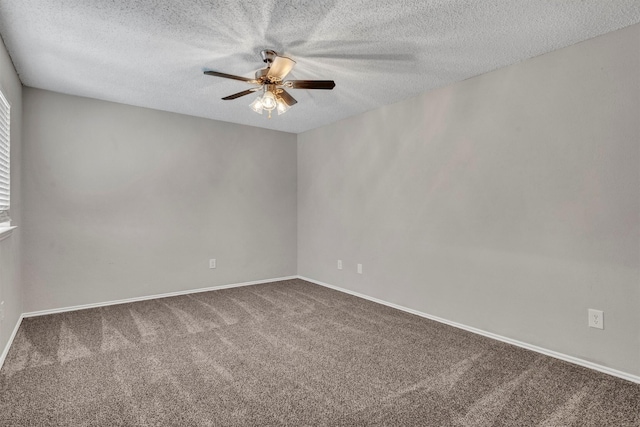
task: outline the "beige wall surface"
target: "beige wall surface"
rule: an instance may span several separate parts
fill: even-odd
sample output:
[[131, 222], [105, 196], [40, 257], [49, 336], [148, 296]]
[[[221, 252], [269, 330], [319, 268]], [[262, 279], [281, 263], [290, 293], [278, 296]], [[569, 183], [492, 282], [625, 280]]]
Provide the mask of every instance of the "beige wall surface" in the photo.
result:
[[[640, 365], [640, 24], [612, 33], [389, 106], [298, 135], [298, 274], [463, 324], [638, 375]], [[587, 328], [587, 308], [605, 311], [605, 330]], [[363, 263], [363, 274], [356, 274], [356, 263]], [[338, 258], [344, 261], [343, 271], [336, 268]]]
[[10, 202], [11, 224], [19, 227], [11, 235], [0, 242], [0, 301], [4, 301], [5, 318], [0, 323], [0, 354], [1, 354], [23, 310], [23, 297], [20, 274], [20, 237], [23, 229], [21, 221], [21, 153], [22, 107], [22, 85], [14, 68], [11, 60], [2, 41], [0, 39], [0, 89], [11, 106], [10, 145], [11, 177]]
[[[24, 88], [24, 277], [26, 312], [220, 285], [296, 275], [296, 135], [66, 95], [30, 88]], [[209, 258], [217, 258], [217, 269], [209, 269]]]

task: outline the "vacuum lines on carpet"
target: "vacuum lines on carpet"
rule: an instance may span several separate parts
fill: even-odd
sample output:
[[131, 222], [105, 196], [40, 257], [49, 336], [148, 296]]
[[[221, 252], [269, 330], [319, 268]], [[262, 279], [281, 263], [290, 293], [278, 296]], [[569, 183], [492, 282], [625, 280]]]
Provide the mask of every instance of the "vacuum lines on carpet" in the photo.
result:
[[431, 426], [640, 426], [640, 385], [606, 375], [297, 279], [285, 281], [124, 304], [24, 319], [0, 373], [0, 425], [89, 426], [258, 426], [305, 425], [344, 426], [362, 425]]

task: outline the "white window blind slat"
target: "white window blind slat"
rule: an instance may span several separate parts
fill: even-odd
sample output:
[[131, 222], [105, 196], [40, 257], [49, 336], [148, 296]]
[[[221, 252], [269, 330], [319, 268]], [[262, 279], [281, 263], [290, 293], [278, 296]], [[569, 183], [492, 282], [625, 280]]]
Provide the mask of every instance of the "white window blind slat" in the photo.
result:
[[0, 90], [0, 223], [6, 222], [10, 221], [9, 213], [10, 207], [10, 105]]

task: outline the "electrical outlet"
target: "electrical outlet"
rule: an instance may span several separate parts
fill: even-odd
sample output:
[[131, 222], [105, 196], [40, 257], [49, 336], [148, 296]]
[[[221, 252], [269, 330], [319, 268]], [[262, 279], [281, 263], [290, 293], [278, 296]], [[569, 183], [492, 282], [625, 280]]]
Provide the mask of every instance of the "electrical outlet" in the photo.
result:
[[210, 259], [209, 262], [209, 268], [211, 269], [215, 269], [216, 267], [216, 259]]
[[357, 264], [357, 270], [358, 274], [363, 274], [362, 264]]
[[342, 260], [338, 260], [337, 263], [337, 268], [338, 270], [342, 270], [343, 269], [343, 265]]
[[588, 309], [588, 326], [594, 328], [600, 329], [604, 329], [604, 320], [603, 311], [599, 310], [592, 309]]
[[0, 321], [3, 321], [5, 316], [5, 312], [4, 307], [5, 302], [3, 301], [1, 301], [0, 304]]

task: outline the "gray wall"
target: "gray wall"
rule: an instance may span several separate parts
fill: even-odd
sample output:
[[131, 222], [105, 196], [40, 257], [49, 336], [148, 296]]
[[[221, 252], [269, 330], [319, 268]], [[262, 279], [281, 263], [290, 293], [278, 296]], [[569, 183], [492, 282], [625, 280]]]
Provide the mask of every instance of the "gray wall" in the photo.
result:
[[1, 354], [23, 310], [23, 298], [20, 274], [20, 236], [23, 229], [21, 220], [21, 147], [22, 111], [22, 85], [16, 73], [10, 58], [2, 41], [0, 39], [0, 88], [11, 105], [11, 133], [10, 137], [11, 161], [11, 210], [12, 224], [19, 227], [8, 237], [0, 242], [0, 301], [5, 301], [5, 319], [0, 324], [0, 354]]
[[[52, 308], [290, 275], [299, 274], [458, 322], [640, 375], [640, 148], [640, 61], [637, 47], [640, 25], [613, 33], [390, 106], [298, 135], [296, 176], [296, 136], [26, 88], [24, 92], [24, 217], [18, 232], [0, 244], [1, 267], [9, 275], [0, 288], [9, 306], [0, 341], [3, 345], [20, 312]], [[20, 123], [20, 85], [4, 50], [0, 49], [0, 82], [12, 100], [16, 123]], [[13, 125], [13, 205], [19, 207], [20, 125]], [[603, 332], [586, 327], [587, 307], [605, 310], [606, 328]], [[24, 239], [24, 311], [15, 266], [21, 231]], [[206, 261], [217, 257], [219, 268], [209, 271]], [[355, 273], [356, 263], [364, 263], [364, 275]], [[345, 270], [336, 270], [336, 259], [344, 260]]]
[[[387, 107], [298, 135], [298, 274], [437, 316], [635, 374], [640, 374], [640, 95], [639, 24]], [[587, 308], [605, 310], [605, 331], [587, 328]], [[364, 275], [356, 274], [356, 263], [363, 263]], [[337, 259], [344, 260], [344, 271], [336, 270]]]
[[[26, 311], [54, 308], [234, 283], [296, 275], [296, 135], [66, 95], [30, 88], [24, 88], [24, 278]], [[208, 258], [217, 258], [218, 267], [214, 271], [208, 268]]]

